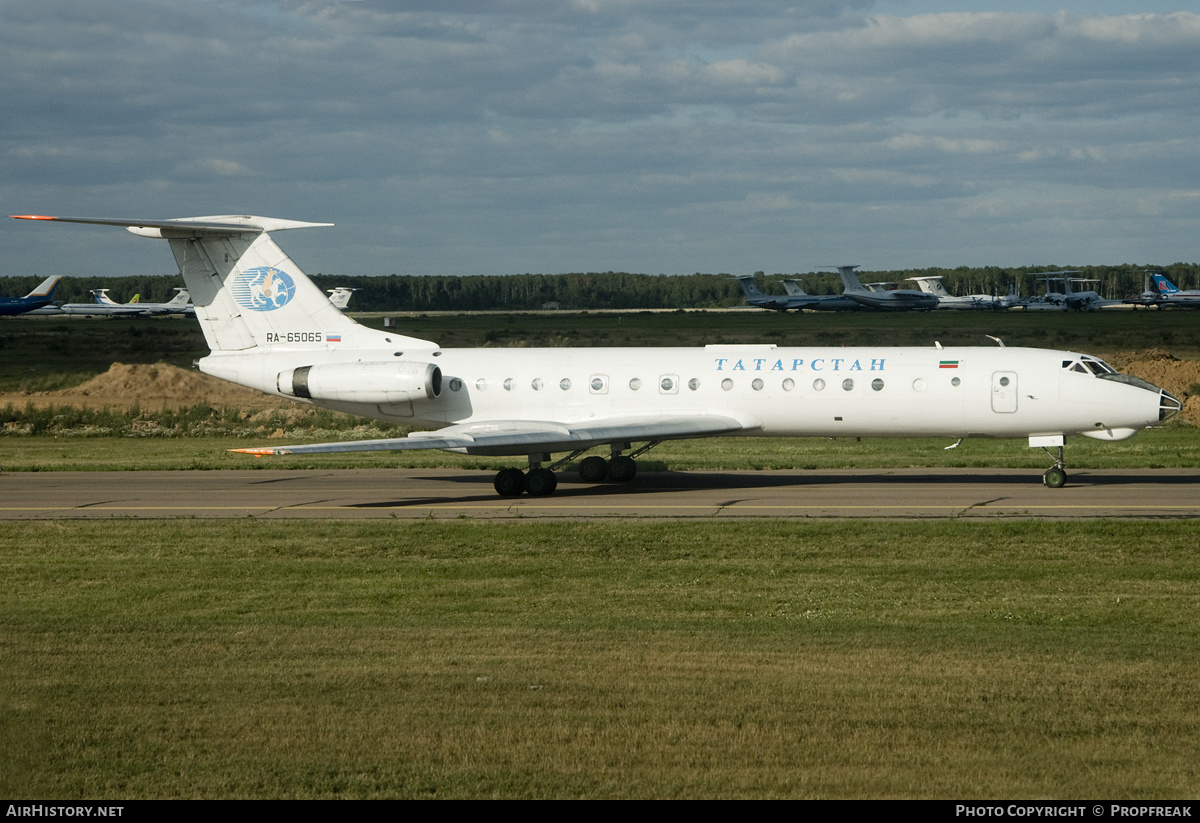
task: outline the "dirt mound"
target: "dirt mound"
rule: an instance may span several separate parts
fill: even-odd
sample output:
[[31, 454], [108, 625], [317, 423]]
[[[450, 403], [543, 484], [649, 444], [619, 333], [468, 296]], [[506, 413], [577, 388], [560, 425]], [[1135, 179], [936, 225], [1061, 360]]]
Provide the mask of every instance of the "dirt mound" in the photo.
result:
[[164, 363], [150, 365], [114, 363], [108, 371], [76, 387], [59, 391], [0, 395], [0, 406], [11, 403], [18, 408], [30, 403], [37, 407], [65, 405], [98, 408], [127, 408], [137, 405], [145, 409], [177, 408], [201, 404], [257, 409], [289, 406], [290, 402], [226, 382], [199, 372], [186, 370]]
[[1184, 401], [1183, 418], [1200, 427], [1200, 361], [1186, 361], [1177, 359], [1168, 352], [1160, 349], [1153, 349], [1145, 351], [1114, 354], [1109, 361], [1123, 372], [1143, 379], [1170, 392]]

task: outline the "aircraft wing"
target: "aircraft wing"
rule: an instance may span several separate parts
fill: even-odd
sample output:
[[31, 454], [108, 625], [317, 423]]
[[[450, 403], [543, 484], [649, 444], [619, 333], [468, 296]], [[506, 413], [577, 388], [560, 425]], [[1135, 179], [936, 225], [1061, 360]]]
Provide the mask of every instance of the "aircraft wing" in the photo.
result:
[[727, 434], [755, 427], [729, 416], [702, 413], [667, 417], [613, 417], [566, 424], [543, 421], [494, 421], [455, 425], [433, 432], [416, 432], [404, 438], [352, 441], [305, 445], [236, 449], [232, 451], [260, 456], [386, 450], [441, 449], [480, 455], [511, 455], [584, 449], [608, 443], [689, 438]]

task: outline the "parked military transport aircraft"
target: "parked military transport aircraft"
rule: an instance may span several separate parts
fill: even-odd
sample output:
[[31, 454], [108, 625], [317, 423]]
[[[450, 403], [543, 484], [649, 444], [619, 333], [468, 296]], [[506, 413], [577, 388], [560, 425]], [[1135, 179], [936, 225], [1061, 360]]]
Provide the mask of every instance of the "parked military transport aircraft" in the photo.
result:
[[[938, 304], [937, 296], [916, 290], [886, 289], [874, 289], [862, 284], [855, 273], [856, 265], [831, 266], [838, 271], [844, 285], [843, 296], [870, 308], [891, 311], [928, 310], [936, 308]], [[882, 286], [886, 284], [869, 284], [873, 286]]]
[[61, 276], [51, 276], [46, 279], [24, 297], [0, 298], [0, 316], [9, 316], [27, 313], [46, 306], [51, 302], [53, 293], [56, 288]]
[[[1030, 272], [1029, 274], [1047, 283], [1047, 292], [1041, 299], [1042, 307], [1051, 306], [1055, 308], [1088, 311], [1119, 305], [1124, 301], [1118, 300], [1107, 300], [1094, 290], [1076, 291], [1071, 284], [1078, 283], [1094, 283], [1098, 280], [1070, 276], [1082, 273], [1078, 271], [1065, 270], [1052, 272]], [[1050, 291], [1051, 283], [1062, 282], [1063, 292]], [[1035, 308], [1032, 304], [1027, 308]]]
[[758, 289], [751, 274], [737, 277], [746, 298], [747, 304], [761, 308], [780, 311], [808, 309], [830, 311], [863, 309], [862, 305], [845, 297], [837, 295], [810, 295], [805, 292], [796, 280], [784, 280], [787, 296], [767, 295]]
[[1064, 485], [1063, 439], [1074, 434], [1116, 442], [1174, 415], [1181, 401], [1143, 380], [1120, 374], [1098, 359], [1077, 353], [1027, 348], [778, 347], [774, 345], [714, 345], [698, 348], [443, 349], [433, 342], [363, 327], [341, 313], [272, 240], [270, 231], [329, 225], [250, 216], [214, 216], [165, 220], [29, 217], [20, 218], [123, 226], [139, 236], [168, 240], [191, 295], [211, 353], [197, 362], [202, 372], [272, 394], [354, 414], [427, 428], [405, 438], [237, 450], [261, 455], [416, 449], [527, 457], [529, 469], [505, 468], [493, 483], [502, 496], [549, 495], [558, 484], [553, 470], [597, 447], [608, 451], [580, 461], [584, 481], [629, 481], [636, 473], [635, 457], [664, 440], [711, 436], [984, 437], [1028, 438], [1030, 447], [1057, 448], [1056, 464], [1043, 475], [1046, 486]]
[[789, 296], [795, 298], [804, 298], [808, 303], [801, 308], [819, 311], [850, 311], [861, 310], [867, 307], [842, 295], [810, 295], [804, 291], [798, 279], [787, 279], [782, 281], [786, 292]]

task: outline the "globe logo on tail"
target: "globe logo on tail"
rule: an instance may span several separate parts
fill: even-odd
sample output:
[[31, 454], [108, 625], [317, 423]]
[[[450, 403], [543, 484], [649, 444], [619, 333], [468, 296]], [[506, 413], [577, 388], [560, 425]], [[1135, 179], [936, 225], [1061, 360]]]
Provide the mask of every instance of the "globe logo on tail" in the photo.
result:
[[290, 275], [274, 267], [260, 267], [242, 271], [230, 288], [237, 303], [245, 308], [256, 311], [273, 311], [282, 307], [292, 300], [296, 292], [296, 285]]

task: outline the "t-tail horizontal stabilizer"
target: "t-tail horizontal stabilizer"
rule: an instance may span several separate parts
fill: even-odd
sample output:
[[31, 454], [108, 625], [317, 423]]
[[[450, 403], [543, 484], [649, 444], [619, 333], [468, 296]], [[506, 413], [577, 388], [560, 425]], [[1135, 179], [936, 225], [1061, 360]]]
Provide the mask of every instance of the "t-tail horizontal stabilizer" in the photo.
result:
[[[341, 313], [269, 236], [272, 231], [333, 225], [248, 215], [220, 215], [172, 219], [128, 219], [18, 215], [18, 219], [121, 226], [140, 236], [167, 240], [176, 259], [212, 355], [278, 347], [351, 350], [356, 348], [389, 346], [427, 349], [437, 347], [433, 342], [391, 334], [385, 343], [378, 332], [363, 327]], [[215, 365], [208, 372], [240, 383], [244, 380]]]

